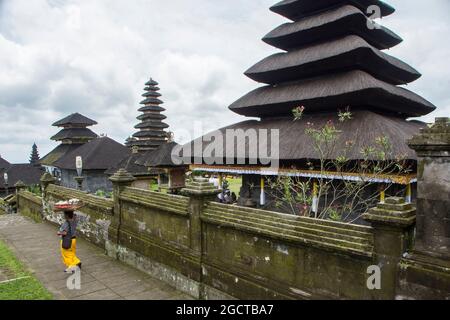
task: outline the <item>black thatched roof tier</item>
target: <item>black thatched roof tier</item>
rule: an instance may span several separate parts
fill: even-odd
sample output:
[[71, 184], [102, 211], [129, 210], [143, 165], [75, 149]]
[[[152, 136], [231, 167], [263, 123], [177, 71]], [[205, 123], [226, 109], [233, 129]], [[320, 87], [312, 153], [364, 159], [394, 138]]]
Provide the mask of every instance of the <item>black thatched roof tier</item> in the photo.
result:
[[39, 185], [41, 176], [45, 173], [44, 169], [40, 166], [29, 164], [11, 164], [7, 169], [3, 169], [3, 171], [0, 177], [0, 189], [5, 189], [5, 183], [3, 174], [6, 173], [8, 174], [8, 188], [13, 187], [17, 182], [22, 181], [26, 186], [33, 185]]
[[166, 111], [166, 109], [159, 106], [145, 106], [140, 108], [139, 107], [138, 111], [143, 112], [148, 112], [146, 111], [153, 112], [162, 112]]
[[71, 152], [81, 146], [81, 144], [61, 144], [58, 146], [41, 159], [39, 163], [43, 165], [50, 166], [54, 166], [54, 163], [65, 155]]
[[97, 124], [97, 122], [82, 115], [78, 113], [75, 113], [70, 115], [65, 118], [58, 121], [53, 124], [53, 126], [61, 127], [65, 126], [69, 126], [73, 125], [85, 127], [92, 126]]
[[138, 147], [140, 152], [143, 152], [152, 151], [156, 149], [163, 144], [167, 143], [167, 141], [158, 140], [154, 140], [153, 139], [149, 140], [141, 140], [134, 142], [133, 141], [133, 146], [134, 146]]
[[76, 157], [81, 156], [83, 161], [83, 170], [106, 170], [116, 165], [125, 158], [130, 155], [130, 150], [126, 147], [108, 137], [100, 137], [85, 144], [66, 154], [53, 164], [57, 168], [69, 170], [76, 170], [75, 163]]
[[155, 86], [148, 86], [144, 88], [144, 91], [155, 91], [153, 92], [158, 91], [161, 89], [159, 87]]
[[166, 132], [165, 132], [162, 130], [142, 130], [144, 131], [139, 131], [134, 134], [133, 133], [133, 137], [138, 138], [164, 138], [161, 140], [165, 141], [165, 139], [167, 136]]
[[156, 86], [160, 84], [151, 78], [147, 83], [144, 84], [147, 86]]
[[154, 98], [148, 98], [144, 100], [139, 103], [145, 105], [150, 104], [159, 105], [164, 103], [164, 102], [158, 99]]
[[[364, 159], [361, 150], [365, 147], [376, 146], [376, 138], [385, 136], [392, 145], [390, 160], [395, 160], [397, 156], [412, 160], [416, 159], [416, 153], [408, 147], [406, 140], [419, 132], [420, 128], [426, 127], [426, 124], [415, 121], [408, 121], [398, 117], [383, 115], [368, 111], [354, 111], [352, 120], [348, 120], [342, 123], [338, 120], [337, 113], [326, 113], [306, 115], [300, 121], [294, 121], [292, 117], [257, 120], [251, 120], [239, 123], [220, 129], [215, 133], [207, 134], [212, 137], [217, 133], [222, 134], [224, 155], [233, 154], [238, 155], [238, 144], [232, 143], [227, 144], [226, 138], [228, 129], [234, 130], [241, 129], [245, 131], [255, 129], [259, 136], [260, 129], [267, 129], [269, 133], [272, 129], [279, 130], [279, 156], [281, 161], [309, 160], [320, 159], [315, 148], [311, 137], [306, 133], [306, 129], [311, 127], [319, 129], [324, 127], [330, 120], [334, 123], [337, 129], [342, 131], [333, 149], [327, 150], [330, 154], [330, 160], [344, 155], [350, 160]], [[203, 146], [203, 151], [212, 143], [200, 138], [191, 142], [191, 153], [195, 150], [194, 143], [198, 143]], [[259, 144], [246, 138], [245, 147], [239, 149], [240, 153], [245, 150], [246, 158], [249, 159], [249, 145]], [[182, 158], [189, 159], [195, 155], [184, 154]], [[219, 160], [214, 158], [207, 161]], [[371, 160], [378, 160], [373, 156]], [[272, 142], [268, 138], [267, 143]], [[227, 149], [232, 145], [232, 149]]]
[[163, 122], [159, 121], [144, 121], [134, 127], [137, 129], [141, 129], [158, 128], [165, 129], [169, 127], [169, 125]]
[[381, 80], [397, 85], [408, 83], [417, 80], [421, 75], [418, 71], [402, 61], [382, 52], [370, 45], [364, 40], [358, 36], [352, 35], [334, 40], [314, 45], [291, 51], [287, 53], [278, 53], [266, 58], [249, 69], [245, 74], [253, 80], [269, 84], [275, 84], [313, 77], [320, 75], [346, 71], [354, 69], [360, 69], [366, 71]]
[[141, 96], [146, 97], [152, 97], [157, 98], [161, 96], [162, 95], [158, 92], [156, 91], [148, 91], [146, 92]]
[[308, 17], [294, 23], [285, 23], [273, 30], [264, 37], [263, 41], [275, 47], [285, 50], [289, 50], [310, 44], [332, 39], [352, 34], [360, 36], [373, 46], [381, 50], [390, 48], [402, 42], [402, 39], [396, 34], [390, 30], [382, 26], [372, 30], [367, 27], [368, 19], [361, 10], [353, 6], [345, 5]]
[[166, 143], [166, 141], [163, 141], [159, 139], [150, 139], [150, 140], [143, 138], [145, 139], [138, 140], [134, 142], [134, 145], [142, 147], [149, 147], [154, 148], [159, 146], [163, 143]]
[[137, 137], [143, 138], [148, 137], [167, 137], [167, 133], [164, 130], [160, 129], [150, 130], [146, 129], [148, 130], [142, 130], [137, 132], [132, 136]]
[[172, 161], [172, 150], [179, 145], [175, 142], [171, 142], [169, 143], [165, 143], [154, 150], [146, 153], [140, 158], [138, 159], [136, 163], [141, 165], [145, 165], [146, 167], [159, 168], [167, 168], [171, 167], [180, 166]]
[[71, 139], [72, 140], [90, 140], [95, 138], [98, 136], [94, 132], [87, 128], [71, 128], [69, 129], [63, 129], [51, 138], [51, 140], [53, 140], [58, 141]]
[[0, 169], [4, 169], [8, 168], [11, 164], [0, 156]]
[[346, 4], [350, 4], [356, 6], [368, 15], [372, 14], [371, 12], [367, 12], [368, 8], [373, 5], [378, 6], [381, 10], [381, 16], [387, 16], [395, 12], [394, 8], [380, 0], [283, 0], [271, 7], [270, 10], [292, 20], [296, 21], [313, 13], [324, 10], [331, 7]]
[[159, 113], [145, 113], [137, 117], [138, 120], [163, 120], [167, 119], [167, 116], [164, 115]]
[[291, 115], [293, 109], [299, 106], [305, 106], [308, 112], [335, 110], [349, 106], [353, 108], [363, 107], [400, 115], [404, 117], [413, 117], [425, 115], [435, 110], [435, 106], [423, 98], [408, 90], [388, 84], [375, 78], [363, 71], [352, 71], [343, 73], [272, 86], [261, 87], [249, 93], [235, 102], [230, 106], [231, 110], [241, 115], [257, 117], [267, 117], [277, 115]]
[[114, 175], [117, 171], [121, 169], [125, 169], [129, 173], [134, 176], [139, 178], [140, 177], [156, 176], [164, 171], [156, 169], [150, 170], [146, 167], [142, 165], [137, 164], [136, 161], [144, 154], [140, 153], [133, 153], [128, 157], [121, 161], [115, 166], [108, 169], [105, 173], [108, 175]]

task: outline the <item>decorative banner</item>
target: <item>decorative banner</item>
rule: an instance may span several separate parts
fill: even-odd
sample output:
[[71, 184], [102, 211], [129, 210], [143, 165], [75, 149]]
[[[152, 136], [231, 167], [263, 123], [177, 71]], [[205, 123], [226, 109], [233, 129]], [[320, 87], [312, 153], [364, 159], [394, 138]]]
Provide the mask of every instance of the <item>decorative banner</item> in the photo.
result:
[[250, 174], [268, 176], [282, 176], [299, 177], [321, 179], [352, 181], [360, 181], [370, 183], [390, 183], [402, 185], [406, 185], [417, 182], [417, 175], [413, 174], [400, 175], [374, 174], [366, 174], [347, 172], [323, 172], [311, 170], [280, 169], [276, 171], [270, 171], [271, 168], [246, 166], [241, 167], [231, 166], [219, 166], [197, 165], [190, 165], [190, 169], [193, 171], [201, 171], [215, 173], [222, 173], [243, 175]]

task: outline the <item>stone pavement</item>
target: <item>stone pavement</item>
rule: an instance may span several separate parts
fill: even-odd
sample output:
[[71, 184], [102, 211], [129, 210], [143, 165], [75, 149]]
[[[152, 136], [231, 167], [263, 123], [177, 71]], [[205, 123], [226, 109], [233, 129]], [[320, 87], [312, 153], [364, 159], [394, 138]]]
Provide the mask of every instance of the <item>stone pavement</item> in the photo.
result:
[[69, 299], [78, 300], [168, 300], [192, 299], [190, 297], [179, 292], [162, 282], [105, 255], [103, 250], [81, 239], [77, 240], [77, 256], [82, 260], [83, 268], [81, 275], [81, 290], [68, 290], [66, 284], [68, 275], [64, 273], [64, 266], [61, 261], [59, 247], [59, 239], [56, 235], [57, 228], [51, 224], [45, 223], [38, 224], [29, 219], [19, 215], [0, 215], [0, 240], [6, 242], [16, 255], [34, 274], [53, 295], [55, 299], [65, 300]]

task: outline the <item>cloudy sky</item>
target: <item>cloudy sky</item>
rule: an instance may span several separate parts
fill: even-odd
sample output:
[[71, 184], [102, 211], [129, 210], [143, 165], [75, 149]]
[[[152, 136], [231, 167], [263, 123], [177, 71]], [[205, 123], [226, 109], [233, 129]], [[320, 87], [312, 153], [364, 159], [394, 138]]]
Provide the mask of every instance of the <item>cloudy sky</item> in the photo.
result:
[[[191, 129], [193, 121], [202, 120], [206, 132], [244, 119], [228, 110], [227, 106], [257, 85], [243, 75], [245, 69], [276, 50], [259, 40], [268, 32], [286, 20], [268, 11], [274, 0], [67, 0], [0, 0], [0, 155], [11, 162], [27, 162], [33, 141], [37, 143], [42, 156], [57, 145], [48, 139], [58, 131], [50, 125], [55, 121], [73, 112], [79, 112], [98, 121], [93, 130], [99, 134], [104, 133], [122, 143], [133, 132], [144, 83], [152, 76], [160, 83], [171, 130]], [[439, 110], [423, 119], [430, 122], [435, 116], [450, 116], [450, 17], [450, 0], [388, 0], [397, 10], [396, 14], [383, 19], [382, 23], [403, 37], [404, 42], [389, 52], [409, 63], [423, 73], [423, 77], [407, 87], [437, 105]]]

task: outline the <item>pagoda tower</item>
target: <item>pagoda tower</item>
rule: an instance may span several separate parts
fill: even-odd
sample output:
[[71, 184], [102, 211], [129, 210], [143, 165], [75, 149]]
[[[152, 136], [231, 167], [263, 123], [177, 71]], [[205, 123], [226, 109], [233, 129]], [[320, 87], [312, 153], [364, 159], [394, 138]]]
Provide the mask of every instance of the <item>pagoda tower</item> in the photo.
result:
[[39, 163], [45, 166], [49, 172], [56, 174], [54, 163], [64, 156], [66, 154], [72, 151], [80, 146], [93, 140], [99, 136], [87, 127], [89, 127], [97, 124], [97, 122], [78, 113], [74, 113], [54, 123], [53, 126], [61, 128], [61, 130], [50, 139], [61, 143], [57, 147], [41, 159]]
[[[399, 158], [407, 160], [414, 167], [416, 163], [416, 155], [405, 142], [427, 125], [423, 122], [407, 119], [428, 114], [436, 109], [433, 104], [402, 86], [418, 79], [422, 74], [404, 62], [382, 51], [400, 44], [403, 40], [392, 31], [374, 22], [368, 13], [371, 6], [377, 6], [382, 17], [393, 14], [394, 8], [379, 0], [284, 0], [271, 7], [272, 11], [290, 20], [271, 31], [262, 39], [266, 43], [281, 50], [257, 63], [245, 72], [246, 76], [264, 85], [248, 93], [229, 106], [230, 110], [241, 115], [254, 118], [217, 130], [223, 138], [223, 153], [190, 166], [192, 170], [220, 174], [238, 174], [243, 176], [243, 185], [241, 189], [241, 198], [255, 200], [263, 205], [264, 181], [266, 176], [281, 175], [311, 178], [324, 178], [321, 174], [312, 173], [310, 164], [319, 159], [310, 137], [306, 133], [310, 125], [321, 128], [331, 121], [341, 133], [333, 148], [327, 155], [329, 160], [337, 159], [345, 149], [347, 160], [358, 162], [363, 158], [361, 152], [368, 144], [373, 145], [378, 137], [385, 137], [391, 144], [391, 160]], [[278, 150], [276, 157], [279, 162], [279, 170], [270, 170], [265, 159], [252, 155], [249, 148], [259, 143], [267, 144], [267, 137], [259, 136], [273, 130], [278, 132], [277, 142], [273, 144]], [[245, 132], [256, 129], [258, 141], [245, 142], [245, 158], [231, 164], [222, 155], [236, 155], [235, 142], [226, 141], [227, 130]], [[210, 139], [202, 137], [190, 142], [183, 157], [191, 162], [198, 157], [191, 152], [198, 145], [210, 150]], [[409, 186], [415, 180], [413, 174], [404, 179], [395, 177], [389, 179]], [[338, 112], [346, 110], [351, 111], [351, 121], [339, 122]], [[294, 110], [303, 110], [302, 121], [294, 121]], [[369, 156], [369, 160], [378, 160], [373, 156]], [[341, 179], [352, 179], [351, 175]], [[327, 176], [334, 177], [332, 172]]]
[[64, 144], [83, 144], [97, 138], [97, 134], [87, 128], [97, 124], [97, 122], [86, 117], [78, 113], [74, 113], [65, 118], [56, 122], [51, 126], [62, 128], [58, 133], [51, 138], [51, 140], [58, 141]]
[[151, 78], [145, 85], [143, 97], [146, 98], [139, 104], [143, 105], [138, 111], [142, 112], [142, 114], [136, 118], [141, 122], [134, 127], [140, 130], [127, 140], [126, 145], [133, 148], [139, 152], [145, 152], [154, 150], [163, 144], [167, 142], [167, 134], [164, 130], [170, 126], [163, 122], [167, 117], [161, 113], [166, 110], [160, 106], [164, 103], [159, 99], [161, 95], [159, 91], [158, 83]]
[[34, 143], [32, 147], [32, 149], [29, 162], [33, 165], [39, 165], [40, 156], [39, 155], [38, 149], [36, 143]]
[[249, 69], [245, 74], [253, 80], [267, 84], [245, 95], [230, 106], [231, 110], [242, 115], [262, 118], [292, 115], [292, 110], [299, 106], [306, 106], [306, 113], [333, 111], [350, 106], [352, 111], [367, 110], [383, 115], [391, 115], [402, 118], [422, 116], [432, 112], [435, 108], [432, 104], [414, 93], [398, 86], [414, 81], [421, 76], [419, 72], [405, 63], [381, 51], [392, 47], [402, 42], [401, 38], [391, 31], [372, 22], [365, 13], [370, 5], [379, 6], [382, 16], [386, 16], [394, 12], [393, 8], [380, 0], [284, 0], [271, 7], [272, 11], [293, 21], [276, 28], [264, 37], [263, 41], [284, 51], [267, 57]]

